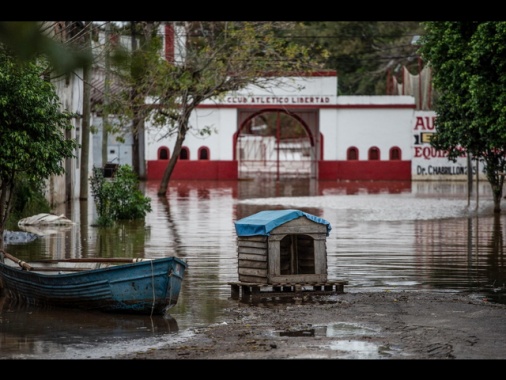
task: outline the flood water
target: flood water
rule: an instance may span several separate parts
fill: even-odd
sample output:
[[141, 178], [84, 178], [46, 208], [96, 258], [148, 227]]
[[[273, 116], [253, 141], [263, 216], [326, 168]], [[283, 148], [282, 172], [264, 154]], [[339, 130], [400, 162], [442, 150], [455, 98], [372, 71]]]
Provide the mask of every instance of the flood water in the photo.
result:
[[5, 298], [0, 298], [0, 359], [82, 359], [111, 358], [118, 354], [148, 350], [188, 336], [197, 328], [220, 323], [228, 308], [242, 301], [232, 299], [229, 282], [238, 281], [236, 242], [234, 221], [263, 210], [296, 208], [328, 220], [333, 227], [327, 240], [328, 280], [348, 280], [344, 292], [383, 291], [409, 291], [467, 292], [476, 297], [486, 298], [491, 302], [506, 303], [506, 260], [504, 244], [506, 213], [495, 217], [489, 183], [480, 183], [469, 198], [467, 184], [460, 182], [360, 182], [346, 183], [303, 180], [258, 180], [251, 181], [171, 181], [166, 198], [157, 197], [158, 181], [149, 181], [142, 184], [146, 195], [151, 198], [152, 211], [143, 221], [127, 222], [108, 229], [98, 229], [92, 226], [96, 216], [92, 198], [86, 202], [76, 202], [59, 211], [77, 223], [73, 227], [46, 229], [45, 235], [29, 243], [8, 245], [5, 250], [20, 259], [87, 257], [138, 257], [153, 258], [174, 255], [186, 260], [188, 264], [179, 300], [168, 316], [131, 316], [67, 310], [41, 309], [11, 305]]

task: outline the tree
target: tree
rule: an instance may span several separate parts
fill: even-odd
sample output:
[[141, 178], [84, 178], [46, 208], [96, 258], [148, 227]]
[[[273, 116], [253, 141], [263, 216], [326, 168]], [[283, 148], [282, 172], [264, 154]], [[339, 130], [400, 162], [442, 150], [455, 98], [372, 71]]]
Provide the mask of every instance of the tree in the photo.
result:
[[437, 115], [436, 132], [430, 144], [437, 149], [447, 151], [450, 161], [469, 153], [475, 162], [483, 161], [487, 179], [492, 189], [494, 204], [494, 212], [500, 212], [506, 162], [505, 158], [506, 148], [506, 68], [506, 22], [484, 22], [467, 21], [463, 22], [424, 22], [425, 32], [420, 41], [420, 52], [424, 60], [431, 66], [433, 73], [433, 82], [437, 95], [434, 106]]
[[326, 49], [328, 53], [325, 62], [325, 68], [336, 70], [339, 76], [339, 95], [385, 95], [387, 90], [386, 86], [387, 82], [386, 78], [388, 71], [393, 72], [404, 66], [412, 73], [418, 72], [417, 46], [413, 44], [414, 38], [423, 32], [420, 22], [411, 21], [311, 21], [302, 23], [297, 26], [296, 41], [310, 48], [312, 53]]
[[3, 237], [6, 223], [12, 208], [14, 197], [13, 190], [21, 175], [35, 184], [39, 184], [46, 180], [52, 175], [59, 175], [64, 173], [64, 159], [73, 157], [79, 144], [74, 140], [66, 139], [65, 132], [73, 128], [70, 120], [73, 115], [61, 110], [61, 105], [53, 85], [40, 74], [47, 72], [47, 64], [26, 61], [22, 64], [12, 57], [6, 49], [0, 48], [0, 140], [2, 144], [0, 151], [0, 250], [4, 247]]
[[[191, 127], [189, 121], [192, 112], [205, 100], [221, 97], [230, 92], [241, 90], [249, 86], [255, 86], [259, 88], [271, 88], [275, 86], [287, 86], [282, 77], [288, 74], [307, 72], [322, 68], [318, 55], [309, 55], [307, 48], [294, 42], [289, 31], [294, 29], [295, 24], [288, 22], [186, 22], [171, 24], [175, 32], [176, 43], [185, 50], [180, 56], [175, 56], [173, 61], [165, 61], [152, 72], [158, 80], [154, 84], [153, 112], [151, 120], [154, 125], [170, 125], [165, 136], [177, 135], [169, 162], [162, 178], [158, 192], [158, 196], [165, 196], [170, 178], [178, 159], [185, 138]], [[210, 128], [204, 128], [197, 132], [204, 135], [212, 132]]]

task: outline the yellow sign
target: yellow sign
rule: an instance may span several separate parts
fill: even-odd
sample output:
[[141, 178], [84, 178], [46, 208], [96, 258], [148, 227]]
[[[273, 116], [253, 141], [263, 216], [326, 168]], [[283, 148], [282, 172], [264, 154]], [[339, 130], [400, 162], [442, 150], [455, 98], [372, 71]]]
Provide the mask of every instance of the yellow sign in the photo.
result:
[[434, 134], [435, 133], [422, 132], [421, 134], [420, 132], [421, 138], [421, 142], [424, 143], [430, 143], [431, 139]]

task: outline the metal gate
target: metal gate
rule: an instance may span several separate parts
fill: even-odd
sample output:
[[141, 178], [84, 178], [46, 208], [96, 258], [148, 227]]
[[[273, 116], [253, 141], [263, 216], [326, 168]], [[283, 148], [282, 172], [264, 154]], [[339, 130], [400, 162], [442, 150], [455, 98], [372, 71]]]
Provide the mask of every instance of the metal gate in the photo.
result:
[[275, 178], [316, 178], [316, 166], [315, 151], [311, 137], [305, 127], [298, 121], [285, 114], [278, 112], [271, 112], [270, 116], [265, 114], [259, 115], [253, 118], [241, 130], [236, 143], [236, 155], [238, 162], [238, 179], [252, 179], [260, 177]]

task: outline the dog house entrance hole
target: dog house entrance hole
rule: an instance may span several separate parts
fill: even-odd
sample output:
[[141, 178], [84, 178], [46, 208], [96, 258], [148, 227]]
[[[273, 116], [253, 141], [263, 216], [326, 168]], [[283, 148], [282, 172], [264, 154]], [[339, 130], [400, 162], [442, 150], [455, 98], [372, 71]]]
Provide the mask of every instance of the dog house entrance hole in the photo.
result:
[[288, 234], [280, 242], [280, 275], [309, 274], [315, 274], [315, 258], [314, 239], [310, 236], [303, 234]]

